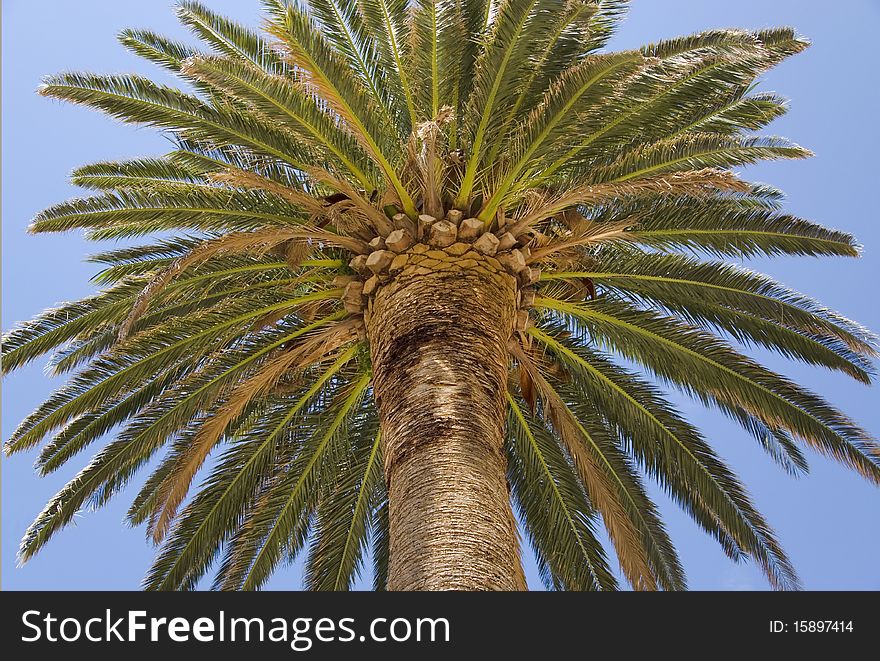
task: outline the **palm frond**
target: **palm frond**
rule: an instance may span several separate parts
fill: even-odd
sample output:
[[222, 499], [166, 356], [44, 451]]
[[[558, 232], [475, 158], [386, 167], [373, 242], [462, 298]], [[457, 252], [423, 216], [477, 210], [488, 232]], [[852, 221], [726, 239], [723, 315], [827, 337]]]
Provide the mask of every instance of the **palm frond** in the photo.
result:
[[877, 443], [861, 428], [821, 398], [737, 352], [719, 338], [655, 313], [637, 310], [618, 303], [604, 302], [581, 305], [538, 298], [537, 305], [558, 311], [584, 323], [602, 344], [643, 365], [660, 377], [673, 383], [706, 402], [710, 402], [722, 408], [742, 408], [771, 428], [782, 427], [803, 440], [816, 450], [849, 466], [873, 482], [880, 482], [880, 465]]
[[336, 398], [320, 421], [314, 425], [315, 433], [305, 442], [301, 452], [294, 458], [277, 484], [272, 485], [265, 510], [252, 517], [254, 530], [251, 555], [246, 556], [247, 570], [237, 577], [237, 586], [244, 590], [257, 589], [263, 584], [284, 555], [294, 555], [305, 539], [297, 534], [300, 524], [317, 504], [317, 486], [324, 472], [338, 470], [338, 462], [332, 461], [339, 452], [338, 445], [344, 445], [351, 414], [359, 408], [370, 382], [370, 373], [364, 373]]
[[298, 168], [311, 161], [308, 153], [285, 133], [269, 123], [260, 122], [258, 118], [226, 106], [211, 106], [193, 96], [169, 87], [158, 85], [143, 77], [132, 75], [106, 76], [87, 74], [67, 73], [48, 78], [38, 90], [42, 95], [100, 109], [122, 121], [153, 126], [170, 131], [176, 135], [217, 148], [232, 145], [240, 145]]
[[535, 550], [545, 585], [549, 588], [571, 590], [615, 590], [618, 584], [608, 565], [602, 545], [595, 537], [596, 514], [558, 443], [544, 426], [530, 417], [516, 399], [508, 393], [508, 478], [511, 484], [512, 494], [527, 534]]
[[343, 462], [332, 488], [318, 504], [314, 540], [305, 574], [305, 587], [314, 590], [349, 590], [361, 570], [368, 541], [372, 516], [372, 503], [378, 484], [383, 481], [380, 435], [376, 414], [372, 411], [350, 433], [349, 459]]
[[397, 135], [388, 135], [391, 127], [378, 120], [379, 113], [374, 112], [376, 100], [370, 100], [363, 86], [320, 33], [309, 16], [295, 5], [278, 0], [267, 0], [265, 4], [272, 18], [269, 29], [279, 40], [292, 64], [300, 69], [303, 83], [314, 89], [353, 132], [376, 163], [396, 193], [405, 212], [412, 217], [417, 215], [414, 203], [402, 184], [393, 166], [393, 162], [400, 160], [402, 145]]
[[[202, 575], [219, 549], [216, 541], [226, 539], [234, 533], [244, 504], [253, 499], [265, 477], [264, 473], [279, 454], [298, 450], [298, 444], [292, 446], [281, 442], [291, 429], [290, 422], [301, 418], [305, 408], [322, 390], [326, 383], [356, 354], [356, 346], [339, 357], [298, 399], [283, 406], [273, 415], [264, 416], [239, 442], [228, 451], [196, 498], [186, 508], [171, 531], [145, 582], [146, 589], [178, 589], [192, 586]], [[231, 568], [227, 567], [220, 572], [228, 582]], [[313, 459], [318, 455], [308, 455]]]
[[727, 553], [735, 557], [740, 553], [750, 554], [761, 564], [773, 584], [784, 588], [797, 587], [798, 581], [789, 561], [767, 525], [751, 503], [744, 489], [701, 437], [698, 431], [677, 415], [669, 404], [649, 385], [587, 348], [555, 337], [538, 329], [531, 329], [530, 333], [564, 362], [583, 393], [584, 401], [592, 402], [618, 431], [644, 467], [696, 521], [708, 533], [717, 539]]
[[613, 445], [603, 430], [595, 428], [589, 430], [573, 412], [556, 388], [549, 383], [536, 363], [517, 345], [513, 343], [510, 348], [521, 369], [527, 370], [532, 381], [536, 385], [554, 432], [563, 444], [577, 471], [584, 489], [595, 507], [602, 516], [615, 548], [622, 571], [633, 588], [638, 590], [655, 589], [662, 567], [652, 566], [654, 534], [661, 531], [653, 530], [647, 519], [655, 518], [652, 512], [638, 505], [638, 500], [645, 504], [638, 480], [624, 458]]

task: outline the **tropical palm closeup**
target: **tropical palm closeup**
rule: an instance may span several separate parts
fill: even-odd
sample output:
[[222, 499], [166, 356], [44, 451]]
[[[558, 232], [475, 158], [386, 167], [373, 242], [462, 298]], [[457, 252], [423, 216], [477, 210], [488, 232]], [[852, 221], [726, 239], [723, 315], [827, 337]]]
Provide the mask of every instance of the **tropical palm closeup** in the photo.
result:
[[51, 352], [52, 371], [72, 374], [66, 384], [22, 422], [5, 447], [10, 455], [43, 444], [36, 465], [46, 475], [89, 449], [93, 459], [45, 507], [22, 539], [20, 558], [28, 560], [83, 508], [101, 506], [138, 476], [144, 480], [127, 516], [160, 546], [143, 585], [149, 589], [193, 589], [210, 574], [217, 589], [259, 589], [279, 566], [305, 552], [305, 585], [311, 589], [349, 589], [371, 558], [376, 589], [526, 589], [520, 543], [530, 543], [547, 588], [568, 590], [685, 589], [685, 572], [645, 484], [652, 479], [733, 559], [750, 558], [777, 590], [799, 587], [795, 570], [742, 484], [665, 393], [676, 389], [733, 419], [789, 474], [807, 470], [804, 446], [835, 459], [880, 483], [880, 448], [866, 432], [827, 401], [742, 353], [755, 346], [870, 383], [878, 342], [867, 330], [776, 281], [725, 260], [761, 256], [857, 256], [854, 238], [783, 212], [779, 190], [744, 181], [731, 169], [762, 160], [808, 157], [809, 151], [782, 138], [753, 135], [787, 110], [783, 98], [754, 90], [756, 77], [808, 44], [791, 29], [711, 31], [619, 53], [604, 49], [627, 4], [620, 0], [311, 0], [265, 0], [264, 33], [252, 32], [191, 1], [179, 4], [179, 17], [205, 44], [199, 49], [138, 29], [121, 33], [122, 45], [183, 79], [187, 92], [137, 76], [66, 73], [48, 78], [39, 93], [102, 110], [118, 120], [160, 128], [175, 144], [168, 156], [82, 166], [72, 181], [96, 194], [53, 206], [35, 217], [32, 232], [83, 230], [89, 239], [126, 241], [97, 256], [99, 293], [51, 309], [3, 337], [4, 373]]

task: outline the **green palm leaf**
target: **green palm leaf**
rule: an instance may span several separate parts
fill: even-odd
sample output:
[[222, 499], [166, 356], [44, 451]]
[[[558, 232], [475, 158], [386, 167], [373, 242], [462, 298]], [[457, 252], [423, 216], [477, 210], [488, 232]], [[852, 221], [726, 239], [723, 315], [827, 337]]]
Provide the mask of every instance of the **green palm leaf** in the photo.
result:
[[596, 514], [557, 442], [547, 430], [535, 420], [530, 420], [527, 413], [516, 399], [508, 395], [510, 410], [508, 421], [508, 464], [513, 494], [527, 533], [536, 551], [545, 585], [550, 588], [569, 590], [615, 590], [618, 582], [607, 565], [604, 550], [595, 536]]

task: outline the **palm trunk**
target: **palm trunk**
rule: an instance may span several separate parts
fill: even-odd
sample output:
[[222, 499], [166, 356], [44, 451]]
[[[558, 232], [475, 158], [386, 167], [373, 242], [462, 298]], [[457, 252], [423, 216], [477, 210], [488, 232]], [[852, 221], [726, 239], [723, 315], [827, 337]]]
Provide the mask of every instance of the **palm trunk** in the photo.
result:
[[526, 590], [526, 585], [520, 561], [518, 537], [509, 497], [503, 441], [506, 381], [508, 368], [507, 345], [512, 329], [515, 310], [515, 281], [486, 260], [466, 261], [450, 255], [435, 263], [440, 251], [432, 251], [425, 256], [411, 256], [411, 260], [425, 259], [420, 267], [410, 266], [376, 293], [368, 323], [374, 375], [374, 386], [382, 427], [385, 476], [388, 488], [390, 539], [388, 590]]

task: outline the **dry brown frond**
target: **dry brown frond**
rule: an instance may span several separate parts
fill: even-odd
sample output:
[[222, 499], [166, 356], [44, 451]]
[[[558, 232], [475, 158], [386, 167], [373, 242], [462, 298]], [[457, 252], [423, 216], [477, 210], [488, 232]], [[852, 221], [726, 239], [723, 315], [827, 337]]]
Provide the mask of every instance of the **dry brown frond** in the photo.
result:
[[159, 495], [150, 518], [150, 532], [157, 543], [163, 539], [196, 474], [213, 448], [222, 437], [230, 423], [240, 415], [251, 401], [269, 391], [289, 372], [300, 372], [347, 343], [357, 340], [360, 319], [347, 319], [312, 334], [293, 349], [277, 351], [259, 371], [233, 389], [224, 405], [203, 423], [192, 442], [180, 456], [169, 474], [165, 478], [157, 491]]
[[566, 191], [541, 204], [532, 200], [527, 201], [525, 212], [508, 230], [515, 236], [519, 236], [531, 226], [577, 205], [596, 205], [622, 198], [650, 194], [666, 194], [680, 196], [700, 197], [712, 194], [720, 190], [739, 192], [749, 191], [748, 185], [729, 171], [708, 168], [702, 170], [669, 174], [621, 182], [610, 182], [592, 185], [579, 186]]
[[305, 240], [292, 240], [287, 243], [285, 254], [285, 260], [292, 271], [296, 271], [312, 252], [314, 248]]
[[318, 168], [308, 169], [307, 173], [312, 179], [346, 195], [347, 199], [337, 203], [334, 207], [342, 206], [354, 211], [356, 215], [360, 215], [365, 222], [373, 228], [376, 234], [387, 236], [395, 227], [382, 210], [378, 208], [365, 196], [364, 192], [358, 190], [343, 178], [334, 175], [326, 170]]
[[178, 259], [166, 269], [154, 277], [139, 294], [129, 314], [120, 327], [117, 339], [121, 340], [128, 336], [134, 324], [147, 308], [153, 297], [172, 280], [186, 269], [200, 264], [218, 255], [232, 253], [245, 253], [261, 255], [282, 243], [294, 240], [305, 242], [322, 242], [348, 249], [358, 254], [365, 254], [369, 252], [369, 246], [361, 240], [306, 226], [299, 226], [295, 228], [270, 228], [246, 232], [237, 232], [203, 242]]
[[440, 155], [442, 148], [443, 126], [453, 120], [454, 112], [450, 106], [443, 106], [434, 119], [418, 124], [409, 139], [407, 153], [411, 162], [407, 164], [418, 174], [417, 178], [422, 192], [424, 213], [441, 219], [445, 214], [442, 199], [442, 187], [444, 182], [446, 162]]
[[543, 247], [532, 250], [531, 255], [528, 260], [529, 263], [539, 261], [550, 255], [563, 252], [570, 249], [587, 245], [626, 238], [628, 229], [632, 224], [628, 221], [606, 224], [590, 222], [584, 219], [583, 223], [576, 225], [567, 236], [552, 241]]
[[220, 171], [208, 174], [208, 178], [216, 182], [226, 184], [240, 188], [262, 190], [271, 193], [295, 206], [299, 207], [306, 211], [314, 221], [323, 215], [325, 205], [321, 199], [307, 193], [293, 189], [257, 173], [230, 166]]
[[329, 306], [333, 306], [334, 302], [328, 299], [329, 300], [319, 300], [311, 301], [302, 305], [297, 308], [297, 313], [302, 320], [309, 322], [317, 318], [317, 316]]

